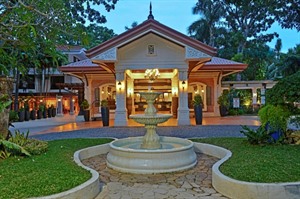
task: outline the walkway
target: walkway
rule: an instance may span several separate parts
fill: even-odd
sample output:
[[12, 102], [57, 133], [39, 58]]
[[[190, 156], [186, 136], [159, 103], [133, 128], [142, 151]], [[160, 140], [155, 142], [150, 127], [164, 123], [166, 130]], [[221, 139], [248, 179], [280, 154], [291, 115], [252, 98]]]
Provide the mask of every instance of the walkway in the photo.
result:
[[162, 199], [204, 199], [225, 199], [225, 197], [215, 191], [212, 186], [211, 172], [212, 165], [219, 159], [202, 154], [198, 154], [198, 163], [194, 168], [181, 172], [166, 173], [160, 174], [150, 174], [144, 175], [120, 173], [106, 167], [106, 155], [100, 155], [83, 161], [84, 164], [100, 173], [100, 181], [105, 184], [101, 193], [95, 199]]
[[[110, 119], [110, 127], [103, 127], [101, 121], [76, 122], [76, 115], [64, 115], [64, 117], [57, 117], [38, 120], [23, 122], [17, 122], [12, 124], [16, 127], [10, 127], [11, 131], [19, 130], [26, 133], [29, 129], [31, 136], [38, 137], [42, 139], [59, 139], [75, 137], [111, 137], [122, 138], [130, 136], [139, 136], [143, 135], [145, 131], [142, 127], [143, 126], [131, 120], [128, 121], [128, 127], [114, 127], [114, 121]], [[203, 119], [203, 125], [195, 125], [195, 121], [192, 117], [190, 126], [176, 126], [176, 119], [172, 118], [167, 122], [160, 125], [159, 124], [158, 131], [160, 135], [174, 136], [190, 138], [193, 137], [218, 137], [241, 136], [239, 132], [241, 129], [241, 125], [255, 126], [259, 126], [260, 124], [256, 116], [231, 116], [227, 117], [209, 117]]]

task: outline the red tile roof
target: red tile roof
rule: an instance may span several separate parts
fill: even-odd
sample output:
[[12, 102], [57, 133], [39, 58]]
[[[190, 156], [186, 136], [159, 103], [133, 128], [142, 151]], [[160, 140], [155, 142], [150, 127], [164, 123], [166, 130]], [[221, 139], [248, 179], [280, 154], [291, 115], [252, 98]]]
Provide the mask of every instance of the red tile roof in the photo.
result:
[[216, 57], [212, 57], [211, 61], [210, 62], [206, 62], [201, 69], [204, 70], [215, 70], [219, 69], [219, 70], [223, 69], [232, 70], [242, 70], [246, 69], [248, 65], [243, 63], [236, 62], [231, 60], [229, 60], [222, 58]]

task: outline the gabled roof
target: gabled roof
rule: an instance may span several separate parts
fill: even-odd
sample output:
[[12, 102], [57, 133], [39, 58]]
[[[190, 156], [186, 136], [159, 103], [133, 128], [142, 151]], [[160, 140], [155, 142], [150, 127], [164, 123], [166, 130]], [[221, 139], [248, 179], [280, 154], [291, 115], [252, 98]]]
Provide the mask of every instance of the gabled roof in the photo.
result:
[[234, 61], [221, 58], [217, 57], [212, 57], [211, 61], [205, 63], [201, 69], [204, 70], [213, 70], [218, 69], [218, 70], [222, 69], [229, 70], [242, 70], [246, 69], [248, 65], [243, 63], [236, 62]]
[[211, 56], [216, 56], [216, 49], [201, 42], [197, 40], [183, 34], [160, 23], [151, 18], [137, 26], [111, 39], [87, 51], [86, 52], [87, 57], [91, 58], [111, 48], [115, 47], [119, 47], [124, 45], [136, 39], [146, 35], [150, 33], [154, 33], [160, 36], [170, 40], [181, 45], [184, 45], [192, 47], [207, 54]]

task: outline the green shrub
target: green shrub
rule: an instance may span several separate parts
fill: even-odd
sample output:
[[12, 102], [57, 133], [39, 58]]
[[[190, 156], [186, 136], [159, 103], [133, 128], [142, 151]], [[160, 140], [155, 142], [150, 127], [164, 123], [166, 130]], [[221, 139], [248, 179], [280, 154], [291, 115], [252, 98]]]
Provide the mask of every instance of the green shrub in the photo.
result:
[[25, 133], [21, 133], [20, 131], [16, 131], [14, 136], [13, 136], [8, 140], [22, 147], [32, 155], [36, 155], [41, 154], [47, 151], [48, 147], [48, 143], [47, 142], [34, 139], [29, 139], [28, 136], [29, 135], [29, 131], [28, 131]]
[[202, 98], [200, 94], [196, 94], [194, 97], [193, 102], [193, 106], [198, 106], [203, 104], [203, 102]]
[[88, 103], [87, 99], [84, 99], [80, 106], [85, 110], [89, 109], [89, 101]]
[[12, 122], [17, 122], [19, 119], [18, 114], [19, 113], [13, 110], [10, 110], [9, 115], [9, 121]]
[[222, 94], [218, 97], [217, 103], [221, 106], [223, 106], [227, 108], [229, 108], [230, 104], [230, 100], [228, 91], [224, 90]]
[[26, 156], [34, 155], [38, 155], [43, 153], [47, 151], [48, 147], [48, 143], [47, 142], [34, 139], [28, 139], [29, 131], [25, 132], [27, 133], [21, 133], [20, 131], [16, 131], [14, 135], [11, 136], [8, 140], [0, 139], [0, 158], [5, 159], [12, 155], [28, 155]]
[[246, 136], [249, 143], [252, 144], [256, 145], [260, 144], [264, 144], [268, 143], [271, 138], [271, 137], [266, 129], [262, 126], [261, 126], [256, 130], [250, 129], [250, 128], [246, 126], [242, 126], [243, 130], [239, 131]]
[[26, 150], [32, 155], [39, 155], [45, 153], [48, 149], [48, 142], [43, 141], [34, 139], [28, 139], [24, 146], [23, 146], [25, 150]]
[[291, 114], [291, 113], [288, 108], [283, 106], [277, 105], [278, 106], [271, 105], [267, 105], [265, 106], [259, 110], [258, 115], [259, 115], [262, 126], [265, 127], [268, 125], [269, 131], [272, 132], [277, 131], [281, 131], [285, 132], [287, 127], [287, 122]]
[[108, 100], [104, 100], [106, 99], [102, 100], [101, 101], [101, 107], [108, 107]]

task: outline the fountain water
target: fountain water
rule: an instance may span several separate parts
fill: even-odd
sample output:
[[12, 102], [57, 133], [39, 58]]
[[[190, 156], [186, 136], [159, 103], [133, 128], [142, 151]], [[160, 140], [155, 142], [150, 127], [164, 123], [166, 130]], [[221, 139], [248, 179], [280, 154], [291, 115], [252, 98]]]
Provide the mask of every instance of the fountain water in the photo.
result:
[[161, 137], [157, 135], [156, 130], [157, 125], [166, 121], [173, 116], [170, 114], [158, 114], [153, 104], [155, 100], [161, 93], [159, 92], [141, 92], [140, 94], [142, 98], [146, 99], [147, 107], [144, 114], [129, 115], [132, 119], [139, 123], [144, 124], [147, 131], [144, 137], [132, 137], [113, 141], [110, 145], [110, 150], [107, 156], [107, 166], [111, 168], [122, 172], [147, 174], [152, 173], [161, 173], [178, 171], [187, 169], [192, 167], [197, 163], [196, 156], [193, 148], [193, 144], [191, 141], [184, 139], [172, 137]]

